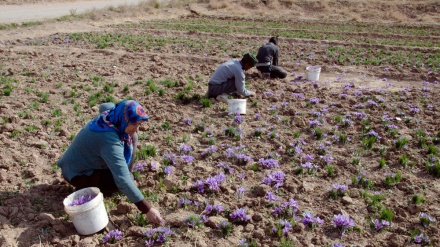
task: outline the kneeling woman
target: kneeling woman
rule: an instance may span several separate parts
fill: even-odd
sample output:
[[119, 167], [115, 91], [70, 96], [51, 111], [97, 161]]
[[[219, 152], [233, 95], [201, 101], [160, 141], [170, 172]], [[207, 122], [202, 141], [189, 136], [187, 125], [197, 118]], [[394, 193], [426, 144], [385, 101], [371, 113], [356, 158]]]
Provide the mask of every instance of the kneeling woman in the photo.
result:
[[110, 195], [114, 192], [121, 191], [135, 204], [142, 213], [145, 213], [149, 221], [155, 223], [162, 223], [163, 221], [158, 210], [152, 207], [144, 198], [142, 194], [133, 181], [130, 169], [133, 163], [135, 157], [138, 127], [144, 122], [149, 119], [143, 108], [138, 102], [131, 100], [126, 100], [115, 105], [112, 103], [106, 103], [100, 106], [100, 112], [101, 114], [88, 123], [76, 136], [71, 144], [65, 153], [58, 162], [58, 166], [62, 169], [62, 174], [65, 179], [78, 190], [87, 187], [97, 187], [102, 191], [104, 195]]

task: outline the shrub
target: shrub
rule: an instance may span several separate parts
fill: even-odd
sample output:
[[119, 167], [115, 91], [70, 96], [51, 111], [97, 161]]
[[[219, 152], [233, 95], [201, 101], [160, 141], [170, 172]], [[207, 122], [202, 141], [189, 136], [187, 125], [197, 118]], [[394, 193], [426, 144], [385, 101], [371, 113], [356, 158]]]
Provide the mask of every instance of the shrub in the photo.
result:
[[201, 100], [200, 98], [200, 103], [201, 103], [203, 107], [208, 108], [206, 107], [211, 107], [212, 105], [212, 104], [211, 100], [206, 98], [202, 98]]

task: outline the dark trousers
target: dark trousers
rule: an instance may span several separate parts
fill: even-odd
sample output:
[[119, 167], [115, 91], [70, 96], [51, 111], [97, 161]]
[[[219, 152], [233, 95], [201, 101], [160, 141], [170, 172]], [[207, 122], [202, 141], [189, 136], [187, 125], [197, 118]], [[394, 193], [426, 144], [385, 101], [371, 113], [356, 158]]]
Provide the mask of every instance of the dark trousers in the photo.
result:
[[237, 89], [235, 85], [235, 78], [231, 78], [221, 84], [213, 84], [209, 83], [208, 86], [208, 98], [214, 98], [222, 94], [231, 94], [237, 91]]
[[287, 72], [281, 68], [280, 67], [271, 65], [272, 66], [260, 66], [256, 68], [262, 73], [265, 73], [270, 72], [270, 77], [273, 78], [280, 78], [282, 79], [287, 77]]

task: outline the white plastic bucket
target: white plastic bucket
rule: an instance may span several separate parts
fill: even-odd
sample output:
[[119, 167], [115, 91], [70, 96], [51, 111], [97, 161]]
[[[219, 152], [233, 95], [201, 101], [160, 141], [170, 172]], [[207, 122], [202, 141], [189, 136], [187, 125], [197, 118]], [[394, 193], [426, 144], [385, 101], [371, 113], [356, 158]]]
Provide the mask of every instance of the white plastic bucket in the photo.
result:
[[246, 108], [247, 100], [245, 99], [229, 99], [228, 102], [228, 109], [229, 113], [235, 113], [246, 114]]
[[311, 81], [317, 81], [319, 80], [320, 70], [321, 72], [321, 67], [317, 66], [308, 66], [310, 67], [306, 67], [306, 80]]
[[[78, 233], [82, 235], [89, 235], [97, 232], [101, 230], [106, 227], [109, 221], [107, 213], [105, 207], [104, 202], [103, 195], [98, 188], [94, 187], [89, 187], [77, 191], [71, 194], [65, 198], [63, 202], [65, 211], [70, 217]], [[74, 200], [82, 196], [88, 196], [91, 195], [95, 197], [93, 199], [81, 205], [75, 206], [69, 206]]]

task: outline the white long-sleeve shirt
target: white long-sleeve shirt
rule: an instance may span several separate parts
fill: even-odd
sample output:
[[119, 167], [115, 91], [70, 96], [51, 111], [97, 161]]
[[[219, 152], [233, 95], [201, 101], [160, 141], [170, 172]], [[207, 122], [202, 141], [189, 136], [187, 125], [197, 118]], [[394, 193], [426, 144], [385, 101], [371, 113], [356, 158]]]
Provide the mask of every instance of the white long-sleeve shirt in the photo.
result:
[[225, 82], [230, 79], [234, 78], [236, 87], [237, 93], [243, 96], [248, 96], [252, 93], [245, 88], [245, 74], [240, 60], [232, 59], [222, 64], [216, 69], [211, 78], [209, 82], [211, 84], [219, 85]]

